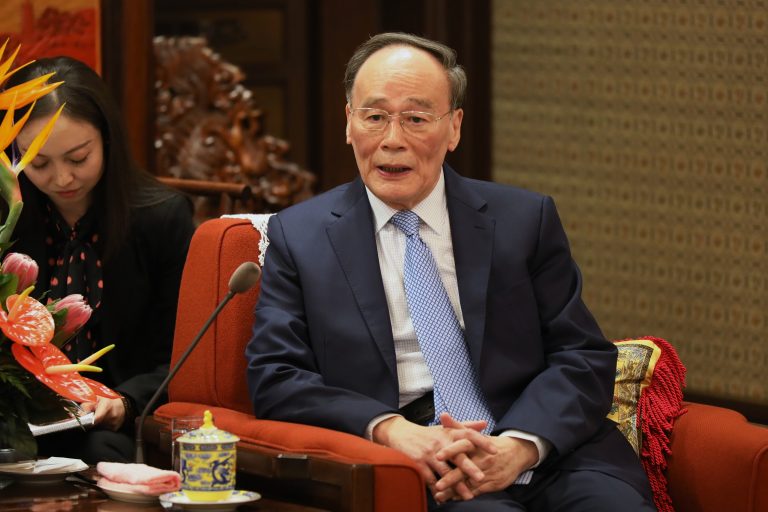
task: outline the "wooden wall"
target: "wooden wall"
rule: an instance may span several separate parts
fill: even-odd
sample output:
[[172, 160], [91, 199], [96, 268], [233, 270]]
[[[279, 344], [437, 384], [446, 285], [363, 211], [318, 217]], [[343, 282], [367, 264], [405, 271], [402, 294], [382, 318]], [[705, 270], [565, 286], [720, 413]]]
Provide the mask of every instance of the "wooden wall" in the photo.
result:
[[154, 113], [152, 50], [154, 0], [102, 0], [102, 75], [114, 92], [116, 99], [122, 108], [134, 155], [143, 166], [152, 161]]

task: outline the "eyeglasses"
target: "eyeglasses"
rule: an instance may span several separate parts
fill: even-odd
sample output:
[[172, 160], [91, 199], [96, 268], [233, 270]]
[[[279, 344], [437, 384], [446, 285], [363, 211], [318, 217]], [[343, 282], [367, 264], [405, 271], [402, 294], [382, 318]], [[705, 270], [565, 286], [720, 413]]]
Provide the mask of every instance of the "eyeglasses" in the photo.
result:
[[432, 131], [436, 125], [436, 123], [454, 111], [450, 110], [444, 114], [439, 116], [428, 112], [414, 111], [404, 111], [397, 114], [391, 114], [385, 110], [374, 108], [350, 108], [350, 111], [354, 118], [362, 129], [372, 132], [380, 132], [388, 127], [393, 118], [399, 118], [399, 122], [402, 128], [408, 133], [421, 135]]

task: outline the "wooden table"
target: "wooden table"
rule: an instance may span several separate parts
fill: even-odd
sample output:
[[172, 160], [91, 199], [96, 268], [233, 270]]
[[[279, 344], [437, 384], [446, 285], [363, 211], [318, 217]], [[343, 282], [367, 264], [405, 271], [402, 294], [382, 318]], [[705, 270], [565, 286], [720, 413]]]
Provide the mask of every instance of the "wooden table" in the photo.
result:
[[[3, 487], [8, 482], [0, 479], [0, 510], [4, 512], [62, 512], [66, 511], [81, 512], [140, 512], [181, 511], [186, 509], [176, 506], [167, 509], [162, 507], [159, 502], [155, 504], [139, 504], [122, 502], [110, 499], [104, 493], [88, 485], [69, 481], [47, 484], [38, 484], [15, 482]], [[239, 506], [236, 512], [328, 512], [321, 509], [267, 499], [262, 499]]]

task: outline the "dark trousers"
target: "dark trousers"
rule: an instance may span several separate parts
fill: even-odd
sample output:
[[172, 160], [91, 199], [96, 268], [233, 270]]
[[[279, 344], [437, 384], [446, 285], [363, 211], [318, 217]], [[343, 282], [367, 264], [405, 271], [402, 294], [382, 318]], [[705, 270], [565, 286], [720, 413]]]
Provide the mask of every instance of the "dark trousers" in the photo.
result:
[[[539, 469], [530, 485], [514, 485], [503, 491], [481, 495], [469, 501], [454, 501], [439, 506], [432, 498], [431, 493], [427, 490], [429, 510], [444, 512], [498, 512], [515, 511], [538, 512], [652, 512], [656, 510], [649, 485], [643, 492], [626, 482], [609, 474], [590, 470], [575, 470]], [[434, 418], [433, 394], [431, 392], [399, 409], [401, 413], [408, 420], [421, 425], [428, 425]], [[638, 460], [635, 469], [639, 473], [644, 471]], [[633, 460], [627, 459], [627, 465], [632, 465]], [[627, 444], [626, 449], [631, 450]]]
[[508, 512], [512, 511], [543, 512], [653, 512], [657, 510], [650, 496], [644, 496], [632, 486], [619, 479], [597, 471], [582, 470], [553, 472], [549, 477], [528, 486], [512, 486], [504, 491], [481, 495], [469, 501], [453, 501], [438, 506], [427, 490], [429, 511], [450, 512]]

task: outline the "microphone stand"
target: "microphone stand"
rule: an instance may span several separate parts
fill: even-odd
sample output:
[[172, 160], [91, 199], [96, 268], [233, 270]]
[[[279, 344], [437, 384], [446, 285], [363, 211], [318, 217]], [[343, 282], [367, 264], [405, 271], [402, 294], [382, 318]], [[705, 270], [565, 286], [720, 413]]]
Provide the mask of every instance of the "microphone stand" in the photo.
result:
[[238, 292], [230, 289], [225, 297], [210, 316], [197, 335], [168, 374], [146, 405], [137, 423], [137, 430], [135, 440], [135, 459], [136, 463], [144, 463], [143, 436], [143, 427], [147, 416], [152, 407], [166, 388], [170, 381], [176, 374], [191, 353], [207, 331], [211, 324], [217, 317], [219, 313], [223, 308]]

